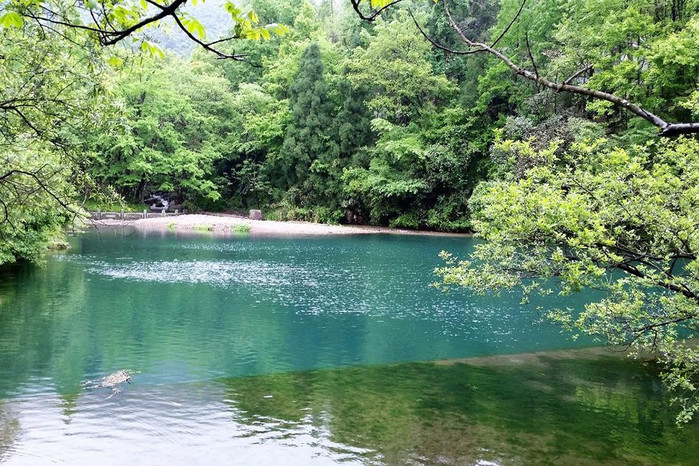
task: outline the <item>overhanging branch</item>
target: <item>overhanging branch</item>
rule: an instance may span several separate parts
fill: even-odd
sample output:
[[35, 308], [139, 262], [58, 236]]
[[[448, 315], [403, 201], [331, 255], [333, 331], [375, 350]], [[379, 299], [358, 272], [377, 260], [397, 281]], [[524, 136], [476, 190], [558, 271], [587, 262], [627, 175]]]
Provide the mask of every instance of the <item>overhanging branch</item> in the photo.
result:
[[[469, 48], [482, 50], [500, 60], [516, 74], [543, 86], [556, 91], [588, 96], [595, 99], [607, 101], [625, 109], [651, 123], [659, 129], [659, 135], [666, 137], [684, 134], [699, 133], [699, 122], [681, 123], [673, 123], [669, 122], [638, 105], [622, 97], [609, 93], [570, 84], [571, 78], [562, 83], [554, 82], [517, 64], [502, 52], [488, 44], [468, 38], [459, 27], [449, 11], [447, 0], [443, 0], [444, 9], [451, 26], [457, 33], [461, 39]], [[522, 0], [522, 6], [515, 17], [519, 16], [526, 0]]]
[[569, 84], [574, 80], [579, 77], [583, 74], [593, 69], [593, 65], [590, 64], [582, 68], [576, 72], [564, 81], [563, 80], [563, 84]]
[[[166, 16], [172, 17], [178, 27], [186, 34], [189, 39], [199, 45], [206, 50], [214, 54], [221, 59], [232, 59], [238, 61], [244, 61], [245, 59], [243, 55], [231, 54], [227, 54], [213, 47], [214, 45], [234, 39], [234, 37], [222, 39], [211, 42], [204, 42], [198, 38], [188, 30], [174, 11], [166, 14]], [[165, 12], [166, 8], [151, 0], [146, 0], [148, 4], [155, 6]], [[184, 2], [187, 0], [181, 0]]]
[[[185, 33], [188, 39], [222, 59], [232, 59], [238, 61], [247, 61], [245, 55], [224, 52], [214, 46], [240, 37], [234, 36], [210, 41], [206, 41], [194, 35], [184, 24], [178, 12], [189, 0], [172, 0], [170, 4], [165, 3], [161, 4], [153, 0], [144, 0], [145, 4], [155, 9], [155, 13], [143, 17], [129, 27], [121, 27], [110, 19], [110, 9], [101, 1], [99, 10], [78, 7], [78, 9], [92, 19], [93, 24], [78, 24], [68, 15], [44, 5], [40, 5], [36, 8], [28, 8], [20, 13], [24, 16], [31, 19], [42, 28], [46, 27], [53, 31], [58, 27], [76, 29], [94, 34], [101, 45], [108, 46], [116, 45], [143, 28], [167, 18], [172, 18], [176, 26]], [[376, 15], [391, 5], [387, 5], [375, 13]], [[403, 0], [399, 0], [390, 4], [401, 2]]]
[[[43, 5], [39, 6], [43, 14], [40, 14], [28, 9], [20, 13], [24, 16], [30, 18], [39, 24], [51, 24], [76, 29], [82, 30], [96, 34], [100, 44], [107, 46], [114, 45], [125, 39], [135, 32], [152, 23], [157, 22], [169, 16], [174, 16], [177, 10], [187, 2], [187, 0], [174, 0], [168, 5], [157, 5], [160, 11], [153, 15], [145, 17], [131, 26], [121, 29], [117, 28], [110, 22], [108, 13], [103, 6], [102, 10], [104, 19], [104, 25], [100, 26], [97, 20], [94, 25], [87, 26], [70, 21], [68, 17]], [[95, 19], [94, 11], [90, 10], [91, 17]], [[153, 4], [153, 2], [147, 2]]]
[[[0, 184], [8, 182], [15, 176], [24, 176], [33, 179], [40, 190], [45, 192], [59, 204], [63, 209], [77, 216], [77, 212], [73, 209], [48, 187], [47, 183], [41, 178], [41, 172], [46, 165], [46, 164], [35, 171], [30, 171], [18, 169], [12, 169], [0, 175]], [[8, 221], [9, 217], [7, 206], [3, 201], [4, 213], [4, 219], [1, 223]], [[28, 195], [32, 195], [31, 191]], [[50, 179], [52, 175], [47, 178]]]
[[[593, 69], [593, 65], [587, 65], [562, 82], [554, 82], [539, 73], [538, 69], [532, 71], [523, 67], [516, 63], [501, 51], [495, 48], [497, 44], [507, 33], [520, 17], [528, 0], [522, 0], [517, 11], [506, 27], [491, 44], [469, 38], [459, 26], [452, 16], [448, 6], [447, 0], [442, 0], [444, 10], [450, 25], [467, 48], [467, 50], [455, 50], [442, 45], [429, 36], [410, 12], [412, 19], [422, 36], [438, 49], [456, 55], [468, 55], [476, 53], [487, 53], [501, 61], [517, 75], [557, 92], [564, 92], [586, 96], [598, 100], [606, 101], [624, 109], [656, 126], [659, 130], [658, 136], [669, 137], [684, 134], [694, 134], [699, 133], [699, 122], [669, 122], [639, 105], [623, 97], [610, 93], [571, 84], [574, 79]], [[379, 13], [402, 0], [393, 1], [379, 10], [368, 16], [362, 13], [359, 8], [360, 0], [351, 0], [354, 9], [361, 18], [370, 21], [374, 20]], [[534, 67], [533, 58], [530, 51], [530, 57]]]
[[414, 16], [411, 10], [407, 10], [416, 27], [423, 37], [428, 41], [436, 48], [438, 49], [454, 55], [470, 55], [478, 53], [484, 50], [455, 50], [442, 45], [429, 36], [423, 29]]
[[402, 2], [404, 0], [395, 0], [378, 9], [374, 10], [372, 9], [370, 13], [366, 14], [361, 10], [360, 5], [364, 0], [351, 0], [351, 3], [355, 12], [356, 12], [361, 19], [368, 21], [373, 21], [384, 11], [390, 7], [394, 5]]

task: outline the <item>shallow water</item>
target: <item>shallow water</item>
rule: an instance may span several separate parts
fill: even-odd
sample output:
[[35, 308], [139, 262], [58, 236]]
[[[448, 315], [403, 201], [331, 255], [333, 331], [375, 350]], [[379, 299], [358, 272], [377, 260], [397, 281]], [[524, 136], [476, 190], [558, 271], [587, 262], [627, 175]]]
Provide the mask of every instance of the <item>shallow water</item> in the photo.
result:
[[[677, 432], [653, 368], [610, 356], [588, 356], [584, 353], [477, 359], [468, 364], [444, 365], [418, 362], [591, 346], [591, 341], [573, 342], [552, 326], [539, 324], [536, 303], [521, 307], [518, 296], [477, 298], [460, 291], [445, 294], [430, 287], [441, 248], [464, 255], [474, 240], [459, 238], [379, 236], [296, 238], [264, 238], [121, 234], [104, 232], [77, 237], [71, 253], [51, 256], [45, 268], [22, 267], [4, 271], [0, 279], [0, 462], [11, 464], [127, 464], [276, 464], [379, 463], [528, 464], [532, 463], [687, 464], [699, 451], [696, 423]], [[125, 367], [138, 372], [121, 391], [85, 388], [84, 383]]]

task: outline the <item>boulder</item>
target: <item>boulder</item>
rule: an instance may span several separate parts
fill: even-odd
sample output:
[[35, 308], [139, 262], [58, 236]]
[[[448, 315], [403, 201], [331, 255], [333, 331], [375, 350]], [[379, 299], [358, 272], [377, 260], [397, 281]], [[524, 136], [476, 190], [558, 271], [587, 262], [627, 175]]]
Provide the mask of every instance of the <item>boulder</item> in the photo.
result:
[[261, 210], [253, 209], [249, 211], [249, 219], [254, 220], [264, 220], [264, 217]]

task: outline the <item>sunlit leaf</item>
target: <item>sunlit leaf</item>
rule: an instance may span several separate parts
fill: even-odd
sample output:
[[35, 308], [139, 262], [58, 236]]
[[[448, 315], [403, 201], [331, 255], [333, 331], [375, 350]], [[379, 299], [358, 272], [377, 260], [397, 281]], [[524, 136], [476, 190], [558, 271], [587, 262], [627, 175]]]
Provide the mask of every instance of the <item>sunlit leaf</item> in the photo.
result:
[[248, 19], [253, 23], [258, 23], [259, 21], [259, 19], [257, 15], [254, 10], [250, 10], [247, 15]]
[[13, 27], [16, 28], [21, 28], [23, 24], [23, 18], [16, 12], [11, 11], [6, 13], [0, 17], [0, 27], [7, 28]]
[[229, 1], [225, 3], [224, 7], [227, 12], [235, 19], [242, 13], [240, 9], [235, 6], [232, 2]]
[[194, 18], [184, 18], [180, 20], [188, 32], [194, 35], [197, 35], [200, 39], [204, 39], [206, 35], [205, 29], [201, 22]]
[[114, 68], [118, 68], [122, 66], [124, 62], [121, 58], [114, 56], [108, 60], [108, 63]]
[[147, 52], [151, 55], [155, 57], [164, 58], [164, 53], [160, 46], [150, 41], [144, 40], [141, 44], [141, 50]]

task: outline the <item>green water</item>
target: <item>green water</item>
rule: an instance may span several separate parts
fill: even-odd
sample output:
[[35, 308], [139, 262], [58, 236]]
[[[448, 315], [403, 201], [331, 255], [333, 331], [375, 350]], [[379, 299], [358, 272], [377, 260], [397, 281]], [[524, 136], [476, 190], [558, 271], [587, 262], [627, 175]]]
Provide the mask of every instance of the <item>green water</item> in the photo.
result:
[[[212, 464], [444, 463], [453, 464], [691, 464], [699, 451], [697, 422], [678, 432], [653, 367], [605, 353], [583, 351], [525, 354], [530, 352], [592, 346], [592, 341], [573, 342], [551, 325], [538, 324], [537, 303], [522, 307], [517, 296], [478, 299], [458, 290], [447, 295], [429, 286], [442, 248], [462, 255], [472, 247], [472, 240], [461, 238], [382, 236], [295, 238], [261, 238], [125, 234], [123, 230], [76, 237], [71, 253], [51, 256], [44, 268], [26, 266], [0, 271], [0, 462], [11, 464]], [[138, 372], [120, 392], [85, 388], [84, 383], [125, 367]], [[464, 364], [435, 364], [428, 361], [476, 357]]]

